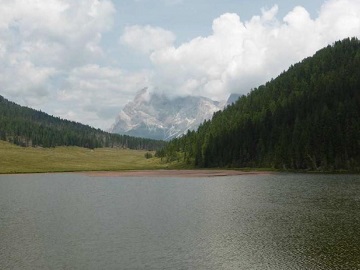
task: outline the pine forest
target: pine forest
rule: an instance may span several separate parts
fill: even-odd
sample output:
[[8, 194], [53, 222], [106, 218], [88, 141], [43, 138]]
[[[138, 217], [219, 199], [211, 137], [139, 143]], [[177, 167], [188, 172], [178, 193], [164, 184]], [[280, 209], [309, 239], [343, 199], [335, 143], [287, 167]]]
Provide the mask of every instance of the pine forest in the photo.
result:
[[292, 66], [276, 78], [253, 90], [222, 111], [215, 113], [212, 120], [204, 122], [197, 131], [189, 131], [186, 136], [173, 140], [163, 149], [156, 154], [169, 160], [179, 160], [200, 167], [255, 167], [283, 169], [288, 170], [351, 171], [360, 172], [360, 43], [358, 39], [352, 38], [337, 42], [319, 51], [314, 55]]

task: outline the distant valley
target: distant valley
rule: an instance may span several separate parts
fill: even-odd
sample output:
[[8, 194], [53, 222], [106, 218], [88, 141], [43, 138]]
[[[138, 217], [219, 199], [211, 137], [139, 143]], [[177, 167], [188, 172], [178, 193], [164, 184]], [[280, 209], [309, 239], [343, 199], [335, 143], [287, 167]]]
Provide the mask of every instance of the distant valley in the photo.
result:
[[153, 150], [161, 148], [165, 142], [143, 138], [137, 138], [125, 135], [112, 134], [86, 125], [52, 116], [43, 112], [19, 105], [0, 96], [0, 140], [7, 141], [17, 145], [28, 147], [45, 147], [68, 146], [76, 146], [88, 148], [96, 148], [109, 147]]
[[204, 97], [192, 96], [169, 98], [164, 95], [150, 92], [146, 87], [139, 91], [133, 101], [128, 103], [119, 114], [109, 133], [89, 126], [56, 117], [13, 103], [0, 95], [0, 140], [23, 146], [52, 148], [58, 146], [77, 146], [94, 149], [108, 147], [148, 150], [157, 150], [156, 156], [169, 161], [176, 161], [190, 167], [234, 167], [239, 168], [252, 167], [286, 170], [337, 171], [360, 172], [360, 76], [360, 41], [355, 38], [348, 38], [320, 50], [314, 55], [294, 65], [274, 79], [254, 89], [245, 96], [231, 95], [227, 101], [218, 102]]

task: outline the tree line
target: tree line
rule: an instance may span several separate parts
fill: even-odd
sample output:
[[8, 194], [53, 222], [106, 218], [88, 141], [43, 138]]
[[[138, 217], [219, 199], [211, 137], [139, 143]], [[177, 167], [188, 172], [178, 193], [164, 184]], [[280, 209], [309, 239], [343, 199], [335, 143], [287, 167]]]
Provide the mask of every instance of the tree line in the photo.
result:
[[211, 121], [206, 121], [195, 131], [188, 132], [185, 136], [173, 140], [161, 150], [157, 152], [158, 156], [165, 157], [169, 160], [181, 160], [199, 167], [269, 167], [283, 169], [308, 170], [341, 170], [360, 171], [360, 43], [357, 37], [336, 42], [319, 51], [312, 57], [306, 58], [301, 62], [292, 66], [288, 70], [269, 82], [254, 89], [250, 93], [239, 98], [237, 102], [220, 112], [215, 113]]
[[138, 149], [155, 150], [164, 146], [165, 142], [151, 139], [133, 137], [125, 135], [113, 134], [72, 121], [65, 120], [58, 117], [54, 117], [43, 112], [18, 105], [0, 96], [0, 140], [8, 141], [21, 146], [42, 147], [69, 146], [76, 146], [89, 148], [112, 147], [117, 147], [133, 149]]

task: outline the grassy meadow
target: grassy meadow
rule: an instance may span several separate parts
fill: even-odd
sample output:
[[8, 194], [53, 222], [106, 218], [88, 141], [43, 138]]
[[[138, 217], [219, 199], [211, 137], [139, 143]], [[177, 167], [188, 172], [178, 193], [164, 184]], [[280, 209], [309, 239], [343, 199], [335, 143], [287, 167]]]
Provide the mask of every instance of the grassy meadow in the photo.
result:
[[0, 141], [0, 174], [19, 173], [61, 172], [90, 171], [111, 171], [153, 169], [165, 169], [168, 165], [161, 162], [159, 158], [154, 158], [146, 159], [144, 154], [148, 151], [138, 150], [108, 148], [99, 148], [94, 150], [77, 147], [36, 148], [29, 147], [25, 148], [14, 145], [4, 141]]

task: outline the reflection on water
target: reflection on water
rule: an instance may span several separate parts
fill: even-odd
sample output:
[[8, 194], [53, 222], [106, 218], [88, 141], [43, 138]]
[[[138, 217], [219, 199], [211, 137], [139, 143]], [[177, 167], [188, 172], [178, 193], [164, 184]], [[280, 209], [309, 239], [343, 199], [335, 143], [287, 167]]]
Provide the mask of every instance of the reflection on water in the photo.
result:
[[110, 178], [92, 177], [76, 174], [42, 174], [38, 175], [0, 176], [0, 269], [277, 269], [360, 269], [360, 243], [360, 180], [358, 176], [344, 175], [319, 175], [285, 174], [192, 179], [170, 178]]

